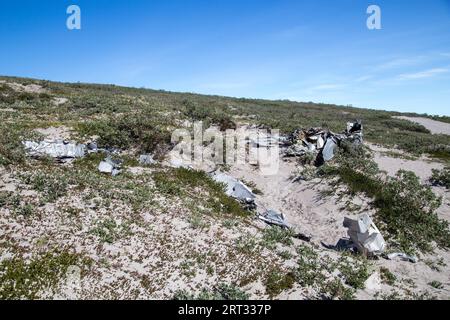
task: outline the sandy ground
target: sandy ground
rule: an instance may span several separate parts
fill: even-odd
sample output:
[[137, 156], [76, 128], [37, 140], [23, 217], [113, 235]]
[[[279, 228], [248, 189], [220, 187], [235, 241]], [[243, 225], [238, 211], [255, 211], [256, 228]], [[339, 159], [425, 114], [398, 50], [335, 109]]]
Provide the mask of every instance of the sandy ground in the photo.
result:
[[[385, 171], [388, 175], [393, 176], [400, 170], [405, 170], [414, 172], [421, 180], [424, 184], [431, 177], [433, 169], [443, 169], [444, 165], [438, 162], [433, 162], [433, 160], [425, 156], [421, 156], [421, 157], [413, 160], [411, 156], [397, 150], [390, 149], [368, 143], [367, 144], [373, 153], [375, 162], [376, 162], [381, 170]], [[389, 151], [399, 155], [399, 157], [394, 157], [389, 155]]]
[[433, 134], [443, 134], [450, 135], [450, 124], [426, 118], [416, 117], [397, 116], [399, 117], [395, 117], [395, 118], [407, 120], [417, 123], [423, 126], [429, 130]]
[[[189, 214], [180, 204], [165, 198], [154, 199], [160, 204], [154, 209], [135, 216], [130, 208], [118, 203], [113, 203], [114, 210], [96, 209], [95, 199], [87, 200], [86, 194], [76, 194], [40, 209], [40, 218], [33, 220], [18, 220], [16, 216], [0, 208], [0, 248], [3, 240], [26, 252], [44, 242], [47, 247], [74, 247], [96, 261], [98, 266], [93, 273], [82, 279], [82, 287], [88, 289], [83, 293], [84, 298], [128, 299], [133, 298], [141, 299], [170, 298], [179, 289], [194, 290], [226, 280], [227, 282], [242, 281], [249, 275], [256, 275], [265, 272], [275, 264], [285, 264], [270, 251], [265, 249], [252, 258], [236, 252], [236, 240], [243, 236], [259, 237], [265, 224], [257, 220], [247, 226], [235, 228], [224, 227], [221, 221], [207, 216], [201, 218], [210, 226], [205, 231], [190, 227]], [[345, 216], [354, 217], [361, 213], [375, 214], [368, 204], [368, 199], [354, 198], [350, 204], [360, 207], [358, 211], [353, 211], [335, 194], [324, 196], [322, 192], [329, 189], [328, 183], [319, 179], [297, 182], [292, 181], [299, 168], [294, 160], [280, 161], [280, 167], [277, 175], [262, 175], [256, 167], [249, 164], [231, 166], [228, 174], [254, 184], [263, 193], [257, 196], [258, 213], [263, 213], [267, 209], [272, 209], [284, 214], [288, 223], [298, 232], [311, 236], [311, 242], [322, 254], [335, 258], [339, 256], [338, 252], [325, 248], [322, 244], [335, 245], [341, 238], [347, 238], [347, 231], [342, 225]], [[375, 299], [377, 293], [389, 294], [393, 290], [411, 291], [419, 294], [426, 291], [441, 299], [448, 299], [450, 295], [450, 252], [438, 250], [432, 256], [421, 256], [418, 263], [380, 259], [373, 262], [373, 278], [379, 277], [380, 269], [387, 268], [396, 276], [398, 285], [394, 288], [384, 284], [357, 291], [357, 299]], [[393, 151], [369, 144], [381, 169], [393, 176], [399, 169], [406, 169], [416, 172], [425, 184], [432, 170], [443, 166], [426, 159], [408, 160], [386, 156], [384, 152]], [[130, 235], [111, 244], [100, 244], [90, 231], [98, 220], [113, 219], [120, 225], [130, 223]], [[18, 189], [18, 185], [9, 172], [0, 170], [0, 191], [13, 191]], [[445, 199], [437, 214], [450, 221], [450, 194], [442, 188], [432, 188]], [[64, 138], [71, 131], [67, 128], [62, 127], [37, 130], [48, 138]], [[268, 298], [264, 294], [264, 286], [259, 280], [243, 287], [254, 298]], [[279, 295], [278, 299], [303, 299], [308, 296], [303, 288], [295, 287]], [[63, 208], [77, 207], [80, 211], [76, 219], [69, 219]], [[151, 170], [135, 167], [127, 170], [137, 178]], [[200, 268], [188, 265], [205, 254], [207, 262]], [[23, 197], [33, 197], [32, 190], [20, 189]], [[439, 281], [444, 287], [437, 289], [429, 286], [432, 281]], [[11, 252], [5, 251], [0, 255], [0, 259], [10, 256]], [[69, 294], [68, 298], [78, 298], [78, 295]], [[445, 265], [438, 264], [441, 258]], [[304, 242], [295, 240], [296, 245]], [[207, 266], [213, 267], [212, 273]]]
[[[330, 256], [336, 253], [326, 249], [321, 244], [333, 245], [343, 238], [348, 238], [346, 230], [342, 225], [345, 216], [354, 217], [362, 213], [374, 214], [374, 210], [367, 205], [369, 199], [357, 198], [352, 200], [352, 204], [360, 207], [359, 212], [349, 211], [347, 205], [338, 199], [336, 195], [325, 197], [320, 193], [328, 188], [327, 183], [318, 179], [307, 182], [292, 182], [292, 178], [295, 174], [297, 166], [294, 161], [281, 161], [279, 173], [274, 176], [262, 176], [260, 172], [250, 165], [233, 166], [229, 173], [236, 178], [254, 183], [263, 194], [257, 196], [258, 213], [262, 213], [267, 209], [272, 209], [284, 214], [286, 219], [294, 228], [298, 232], [312, 236], [312, 242], [318, 246]], [[374, 269], [387, 268], [399, 279], [406, 281], [413, 280], [415, 287], [405, 289], [417, 292], [428, 291], [439, 298], [446, 299], [450, 298], [450, 252], [437, 249], [436, 254], [429, 256], [422, 256], [417, 264], [401, 261], [390, 261], [383, 259], [374, 261]], [[380, 152], [390, 150], [371, 145], [375, 158], [381, 169], [386, 171], [390, 175], [394, 175], [400, 168], [415, 172], [425, 184], [431, 174], [433, 168], [442, 168], [441, 163], [434, 163], [425, 157], [414, 161], [384, 156]], [[441, 218], [450, 221], [450, 193], [442, 188], [433, 188], [434, 192], [443, 197], [443, 203], [437, 212]], [[360, 290], [357, 294], [358, 299], [373, 299], [377, 291], [385, 293], [389, 293], [392, 288], [383, 284], [379, 290], [370, 289]], [[447, 265], [437, 271], [430, 268], [430, 264], [436, 263], [441, 258]], [[441, 289], [434, 289], [428, 284], [434, 281], [439, 281], [445, 286]], [[376, 277], [378, 272], [374, 272]]]
[[12, 82], [8, 82], [7, 84], [14, 90], [18, 92], [37, 93], [45, 93], [48, 91], [41, 86], [36, 84], [23, 85], [18, 83]]
[[39, 128], [34, 129], [35, 132], [38, 133], [44, 137], [44, 139], [51, 140], [69, 140], [71, 136], [71, 128], [65, 127], [66, 126], [61, 126], [59, 127]]
[[57, 106], [63, 105], [64, 104], [68, 102], [69, 100], [67, 98], [61, 97], [57, 97], [53, 99], [54, 104]]
[[[405, 170], [414, 172], [421, 180], [421, 183], [425, 184], [429, 184], [429, 180], [432, 175], [432, 170], [436, 169], [440, 170], [444, 168], [444, 164], [437, 162], [433, 162], [433, 160], [425, 156], [421, 156], [420, 158], [413, 160], [394, 157], [387, 155], [386, 152], [393, 151], [399, 154], [403, 154], [400, 152], [371, 144], [367, 144], [373, 152], [375, 162], [377, 163], [380, 169], [390, 176], [395, 176], [399, 170]], [[442, 203], [441, 207], [437, 209], [437, 212], [440, 217], [450, 222], [450, 193], [449, 191], [439, 187], [432, 187], [434, 193], [437, 195], [442, 197]]]

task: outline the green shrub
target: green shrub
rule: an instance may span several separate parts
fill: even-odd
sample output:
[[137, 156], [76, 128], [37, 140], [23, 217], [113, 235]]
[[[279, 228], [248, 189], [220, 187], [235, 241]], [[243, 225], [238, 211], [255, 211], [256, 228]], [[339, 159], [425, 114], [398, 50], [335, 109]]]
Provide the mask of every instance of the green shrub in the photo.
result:
[[337, 159], [340, 166], [329, 167], [324, 170], [326, 174], [338, 177], [338, 182], [343, 183], [348, 187], [349, 194], [363, 193], [373, 199], [373, 205], [377, 210], [376, 219], [380, 224], [380, 228], [393, 246], [405, 251], [412, 253], [418, 250], [425, 252], [431, 252], [433, 240], [439, 247], [450, 248], [450, 233], [447, 222], [439, 219], [435, 211], [441, 205], [441, 199], [436, 196], [429, 187], [421, 184], [419, 179], [413, 172], [399, 171], [395, 177], [389, 177], [384, 181], [375, 175], [372, 166], [373, 160], [362, 157], [352, 158], [353, 166], [350, 160], [340, 155]]
[[78, 131], [85, 136], [89, 136], [96, 135], [100, 137], [98, 141], [99, 145], [106, 147], [112, 147], [124, 149], [135, 147], [139, 148], [140, 153], [158, 153], [158, 148], [162, 148], [170, 144], [171, 135], [167, 128], [167, 123], [161, 122], [150, 115], [145, 113], [135, 114], [116, 117], [109, 120], [96, 120], [78, 124]]
[[201, 105], [190, 100], [185, 99], [182, 103], [185, 109], [183, 114], [188, 118], [194, 121], [202, 121], [205, 128], [207, 128], [211, 125], [218, 125], [221, 131], [224, 131], [230, 129], [236, 129], [236, 125], [229, 114], [218, 108], [213, 105]]
[[[220, 184], [216, 182], [204, 172], [182, 168], [166, 170], [153, 173], [153, 177], [157, 189], [163, 193], [171, 196], [186, 197], [200, 201], [207, 207], [216, 213], [237, 216], [248, 216], [248, 212], [246, 212], [236, 200], [226, 195], [224, 185]], [[198, 188], [202, 190], [202, 194], [198, 192]]]
[[172, 299], [181, 301], [186, 300], [222, 300], [248, 300], [250, 295], [246, 293], [239, 288], [233, 285], [221, 283], [216, 287], [212, 289], [202, 289], [198, 295], [192, 294], [185, 290], [176, 291]]
[[25, 155], [24, 148], [21, 142], [22, 135], [19, 129], [13, 125], [8, 125], [5, 123], [0, 121], [0, 164], [5, 166], [13, 164], [18, 164], [23, 163], [25, 159]]
[[271, 249], [275, 248], [277, 243], [279, 243], [288, 246], [292, 245], [293, 243], [292, 237], [294, 235], [292, 231], [288, 229], [284, 229], [280, 227], [276, 226], [272, 226], [264, 229], [263, 234], [262, 240], [264, 245], [269, 248]]
[[42, 293], [49, 290], [54, 290], [65, 274], [68, 267], [75, 265], [81, 268], [89, 264], [89, 261], [79, 255], [65, 251], [60, 253], [48, 253], [41, 257], [32, 259], [31, 262], [26, 262], [22, 259], [18, 258], [3, 260], [0, 263], [0, 300], [25, 299], [40, 299]]
[[430, 179], [430, 181], [433, 185], [445, 187], [446, 189], [450, 189], [450, 167], [447, 167], [441, 170], [433, 169], [432, 172], [432, 176]]
[[439, 219], [435, 211], [441, 205], [441, 199], [436, 196], [428, 186], [421, 185], [419, 178], [413, 172], [399, 171], [395, 178], [390, 178], [375, 195], [374, 205], [378, 208], [377, 216], [383, 223], [383, 229], [388, 232], [390, 238], [393, 244], [397, 244], [402, 249], [409, 252], [413, 252], [417, 249], [426, 252], [432, 251], [432, 242], [434, 241], [439, 246], [445, 248], [450, 248], [450, 235], [448, 222]]
[[370, 275], [368, 263], [364, 258], [356, 259], [351, 259], [344, 255], [338, 263], [338, 268], [345, 280], [345, 283], [355, 289], [365, 289], [365, 283], [371, 274]]
[[274, 298], [285, 290], [292, 289], [294, 284], [295, 284], [296, 280], [294, 273], [292, 272], [285, 273], [277, 269], [275, 269], [270, 272], [265, 281], [266, 292], [270, 298]]
[[115, 220], [111, 218], [107, 218], [107, 219], [97, 222], [95, 227], [90, 232], [99, 238], [101, 242], [103, 242], [111, 244], [118, 240], [122, 236], [124, 236], [130, 233], [129, 224], [123, 224], [119, 225]]
[[387, 268], [383, 267], [382, 267], [380, 269], [381, 280], [385, 283], [392, 286], [394, 285], [397, 279], [395, 275]]
[[353, 300], [355, 291], [354, 289], [346, 287], [339, 279], [333, 279], [335, 280], [330, 280], [326, 282], [320, 287], [320, 291], [323, 297], [322, 298], [336, 300], [334, 299], [345, 300]]
[[35, 190], [43, 194], [46, 202], [54, 202], [58, 199], [66, 195], [68, 188], [68, 181], [66, 177], [60, 172], [44, 173], [46, 172], [38, 171], [32, 173], [28, 172], [19, 174], [19, 177], [22, 181], [24, 183], [31, 186]]

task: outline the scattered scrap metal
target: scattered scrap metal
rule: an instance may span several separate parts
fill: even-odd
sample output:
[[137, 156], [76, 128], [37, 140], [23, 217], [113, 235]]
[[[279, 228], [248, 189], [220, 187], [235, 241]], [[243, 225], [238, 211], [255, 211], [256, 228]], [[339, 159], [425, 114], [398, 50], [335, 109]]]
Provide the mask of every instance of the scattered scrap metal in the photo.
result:
[[290, 225], [285, 221], [285, 219], [284, 215], [273, 210], [269, 210], [262, 214], [258, 215], [258, 218], [263, 221], [269, 224], [278, 226], [284, 228], [289, 229]]
[[[82, 158], [91, 153], [105, 152], [108, 156], [98, 165], [98, 170], [103, 173], [108, 173], [114, 176], [119, 175], [122, 162], [117, 160], [112, 160], [111, 154], [118, 152], [114, 149], [105, 149], [99, 148], [95, 142], [91, 142], [87, 144], [76, 144], [61, 140], [44, 140], [40, 142], [28, 141], [22, 142], [28, 155], [35, 158], [49, 157], [55, 159], [60, 162], [66, 162], [73, 159]], [[149, 158], [144, 159], [148, 162]]]
[[416, 263], [419, 261], [418, 257], [414, 255], [408, 255], [404, 253], [391, 253], [386, 256], [387, 259], [392, 260], [397, 259], [395, 258], [400, 258], [400, 260], [409, 262]]
[[86, 145], [82, 144], [76, 144], [61, 140], [52, 141], [50, 140], [45, 140], [40, 142], [28, 141], [24, 141], [22, 142], [25, 148], [25, 151], [32, 157], [38, 158], [47, 156], [56, 159], [63, 162], [67, 160], [67, 159], [80, 158], [84, 157], [87, 151]]
[[117, 160], [113, 160], [109, 155], [104, 161], [100, 162], [99, 166], [98, 167], [99, 172], [111, 174], [113, 176], [117, 176], [121, 171], [122, 161]]
[[293, 231], [293, 237], [300, 240], [307, 242], [310, 242], [312, 238], [311, 236], [303, 234], [304, 233], [295, 232], [293, 226], [289, 225], [286, 221], [284, 215], [273, 210], [267, 210], [266, 212], [257, 216], [259, 219], [268, 224], [276, 226]]
[[405, 253], [401, 253], [397, 252], [389, 254], [385, 253], [387, 245], [379, 230], [367, 214], [363, 214], [356, 220], [345, 218], [343, 223], [344, 227], [348, 228], [348, 234], [351, 241], [351, 245], [357, 249], [361, 253], [367, 256], [381, 256], [389, 260], [394, 260], [398, 258], [403, 261], [408, 261], [416, 264], [419, 260], [417, 256], [409, 255]]
[[217, 182], [224, 184], [226, 188], [225, 192], [228, 196], [232, 197], [240, 202], [244, 205], [245, 209], [251, 211], [256, 209], [255, 200], [256, 196], [253, 194], [252, 190], [248, 187], [242, 182], [230, 176], [220, 172], [212, 173], [212, 179]]
[[363, 126], [361, 121], [347, 123], [347, 128], [342, 134], [336, 134], [328, 130], [320, 128], [312, 128], [308, 130], [297, 130], [289, 136], [290, 145], [284, 152], [284, 157], [300, 157], [309, 153], [316, 157], [315, 163], [318, 167], [324, 164], [324, 163], [333, 159], [337, 150], [343, 141], [347, 141], [355, 144], [359, 144], [363, 143]]
[[156, 163], [156, 161], [154, 160], [152, 155], [148, 155], [149, 154], [145, 155], [140, 155], [139, 162], [142, 165], [151, 165]]
[[381, 255], [384, 251], [386, 247], [386, 243], [384, 239], [379, 230], [373, 222], [371, 218], [367, 214], [363, 214], [356, 220], [351, 219], [346, 217], [343, 222], [344, 227], [348, 228], [348, 234], [351, 240], [358, 251], [365, 255]]

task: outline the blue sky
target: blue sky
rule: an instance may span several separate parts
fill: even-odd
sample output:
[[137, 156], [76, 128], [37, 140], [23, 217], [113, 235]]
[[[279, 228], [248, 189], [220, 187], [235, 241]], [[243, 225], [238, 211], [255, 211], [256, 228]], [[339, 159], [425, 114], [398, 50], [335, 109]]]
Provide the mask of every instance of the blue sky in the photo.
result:
[[[0, 5], [0, 74], [74, 82], [112, 83], [121, 85], [242, 97], [322, 102], [391, 110], [450, 115], [450, 0], [371, 0], [311, 0], [307, 1], [269, 0], [140, 0], [125, 1], [105, 0], [1, 0]], [[73, 3], [79, 5], [82, 12], [82, 30], [70, 31], [66, 28], [66, 8]], [[371, 4], [380, 5], [382, 12], [382, 30], [368, 30], [366, 9]]]

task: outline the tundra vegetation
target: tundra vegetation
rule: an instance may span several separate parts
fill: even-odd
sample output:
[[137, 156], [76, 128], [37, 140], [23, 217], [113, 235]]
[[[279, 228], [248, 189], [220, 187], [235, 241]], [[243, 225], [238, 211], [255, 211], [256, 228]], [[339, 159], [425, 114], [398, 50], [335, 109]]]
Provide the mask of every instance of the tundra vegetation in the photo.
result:
[[[417, 115], [306, 102], [274, 101], [179, 93], [105, 85], [61, 83], [0, 76], [0, 226], [4, 231], [0, 236], [0, 299], [49, 298], [59, 294], [68, 267], [74, 265], [81, 267], [83, 277], [81, 298], [101, 297], [115, 299], [125, 298], [214, 299], [278, 298], [299, 291], [299, 297], [314, 299], [354, 299], [376, 268], [374, 260], [344, 252], [328, 254], [313, 244], [304, 244], [290, 231], [275, 227], [261, 229], [253, 226], [253, 214], [225, 194], [224, 186], [215, 182], [204, 172], [162, 166], [161, 161], [173, 146], [170, 140], [172, 131], [192, 121], [202, 120], [205, 128], [216, 124], [221, 130], [234, 129], [241, 123], [255, 124], [289, 133], [298, 128], [323, 127], [339, 133], [346, 121], [363, 120], [367, 141], [406, 152], [413, 159], [424, 154], [448, 166], [442, 171], [434, 171], [430, 182], [436, 186], [449, 188], [450, 135], [432, 135], [424, 126], [392, 117], [402, 115], [413, 116]], [[425, 254], [450, 247], [449, 225], [435, 213], [442, 201], [411, 172], [401, 171], [394, 177], [382, 176], [368, 148], [343, 145], [334, 161], [318, 169], [311, 166], [311, 159], [305, 159], [301, 164], [307, 166], [310, 179], [322, 179], [343, 197], [366, 196], [375, 212], [375, 220], [391, 248], [414, 254]], [[151, 153], [160, 163], [142, 168], [139, 174], [126, 171], [115, 177], [101, 174], [96, 169], [102, 155], [92, 154], [69, 164], [58, 164], [50, 159], [32, 159], [26, 156], [21, 141], [28, 139], [42, 140], [37, 128], [69, 128], [70, 139], [81, 143], [94, 139], [100, 147], [119, 148], [125, 167], [138, 167], [138, 155]], [[433, 298], [427, 292], [415, 293], [386, 267], [379, 270], [383, 283], [393, 288], [392, 293], [379, 296], [384, 299], [406, 298], [410, 299]], [[167, 291], [167, 283], [194, 283], [201, 280], [192, 286], [184, 285], [179, 290]], [[444, 262], [431, 260], [426, 263], [436, 271], [446, 267]], [[429, 282], [429, 288], [438, 290], [443, 285], [437, 280]], [[248, 182], [258, 195], [265, 196], [253, 182]], [[448, 118], [420, 115], [448, 122]]]

